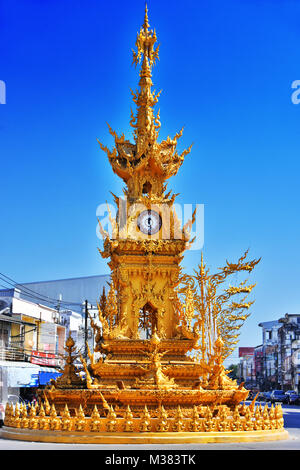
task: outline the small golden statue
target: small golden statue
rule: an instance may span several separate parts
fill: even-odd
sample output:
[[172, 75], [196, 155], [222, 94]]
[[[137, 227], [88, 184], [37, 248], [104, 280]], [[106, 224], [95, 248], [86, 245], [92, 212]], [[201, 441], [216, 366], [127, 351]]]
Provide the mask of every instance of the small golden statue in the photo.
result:
[[67, 353], [65, 357], [65, 364], [64, 369], [61, 376], [59, 376], [56, 380], [52, 379], [51, 380], [52, 389], [58, 388], [85, 388], [85, 383], [77, 373], [75, 368], [74, 361], [81, 355], [75, 353], [76, 347], [73, 339], [70, 334], [67, 340], [65, 348], [64, 348]]

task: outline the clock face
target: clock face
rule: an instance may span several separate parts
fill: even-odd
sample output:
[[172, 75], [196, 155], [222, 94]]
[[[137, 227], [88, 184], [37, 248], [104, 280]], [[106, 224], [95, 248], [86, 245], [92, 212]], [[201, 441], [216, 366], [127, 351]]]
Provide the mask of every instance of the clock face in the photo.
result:
[[145, 234], [150, 235], [157, 233], [160, 229], [162, 224], [162, 220], [160, 215], [156, 212], [151, 210], [145, 210], [139, 214], [137, 221], [138, 228]]

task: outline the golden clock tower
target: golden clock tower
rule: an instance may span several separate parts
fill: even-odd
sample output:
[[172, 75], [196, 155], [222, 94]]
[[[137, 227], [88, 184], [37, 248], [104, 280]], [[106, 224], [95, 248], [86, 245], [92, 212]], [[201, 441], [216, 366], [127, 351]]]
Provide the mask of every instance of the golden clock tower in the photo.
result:
[[[288, 436], [283, 427], [282, 408], [255, 407], [255, 398], [248, 407], [245, 402], [249, 392], [228, 375], [230, 371], [225, 369], [224, 360], [235, 349], [239, 329], [249, 314], [243, 314], [254, 302], [245, 300], [254, 287], [245, 281], [225, 287], [224, 282], [237, 273], [251, 273], [259, 260], [249, 261], [245, 252], [236, 263], [228, 263], [215, 274], [210, 274], [203, 260], [193, 276], [181, 272], [180, 264], [184, 251], [190, 246], [190, 231], [196, 215], [182, 227], [174, 210], [175, 195], [166, 191], [166, 181], [177, 172], [191, 148], [178, 155], [176, 148], [183, 131], [159, 143], [157, 139], [160, 127], [159, 114], [153, 114], [159, 95], [152, 91], [152, 69], [158, 57], [156, 31], [150, 29], [146, 7], [144, 22], [137, 37], [133, 61], [136, 66], [140, 64], [139, 90], [132, 96], [137, 108], [136, 115], [132, 113], [130, 123], [134, 130], [134, 144], [109, 129], [115, 140], [115, 148], [111, 151], [99, 142], [101, 149], [106, 152], [113, 170], [125, 182], [124, 199], [114, 196], [118, 209], [116, 219], [110, 214], [112, 228], [111, 236], [99, 225], [104, 241], [102, 256], [108, 259], [112, 277], [109, 292], [101, 296], [98, 307], [100, 323], [91, 318], [95, 339], [93, 353], [87, 348], [89, 361], [76, 351], [75, 344], [70, 335], [66, 343], [65, 365], [61, 375], [44, 389], [39, 391], [38, 417], [36, 407], [32, 404], [28, 415], [26, 408], [6, 406], [5, 426], [9, 427], [8, 438], [60, 442], [123, 443], [157, 443], [230, 442], [284, 439]], [[74, 362], [79, 355], [84, 370], [78, 371]]]
[[112, 152], [99, 142], [101, 147], [107, 154], [113, 170], [126, 183], [125, 199], [114, 198], [118, 208], [117, 221], [111, 218], [113, 233], [111, 238], [101, 229], [104, 239], [104, 249], [101, 253], [103, 257], [109, 257], [113, 283], [119, 300], [118, 311], [118, 322], [122, 322], [122, 336], [132, 339], [149, 339], [156, 328], [160, 337], [166, 339], [178, 336], [174, 297], [174, 289], [177, 285], [180, 269], [179, 265], [190, 236], [189, 231], [192, 221], [181, 228], [173, 207], [175, 196], [170, 192], [166, 193], [166, 181], [178, 171], [191, 147], [179, 155], [176, 149], [177, 143], [182, 134], [182, 129], [173, 139], [169, 137], [160, 143], [157, 141], [160, 127], [159, 112], [156, 116], [153, 111], [160, 95], [152, 91], [152, 68], [158, 58], [159, 46], [155, 47], [157, 41], [156, 32], [149, 28], [148, 16], [146, 7], [144, 22], [137, 37], [136, 43], [137, 51], [133, 53], [133, 61], [135, 65], [141, 64], [140, 72], [139, 89], [136, 93], [132, 92], [134, 102], [137, 108], [136, 116], [132, 113], [130, 123], [134, 130], [134, 144], [125, 139], [124, 135], [119, 136], [109, 127], [115, 141], [115, 147]]

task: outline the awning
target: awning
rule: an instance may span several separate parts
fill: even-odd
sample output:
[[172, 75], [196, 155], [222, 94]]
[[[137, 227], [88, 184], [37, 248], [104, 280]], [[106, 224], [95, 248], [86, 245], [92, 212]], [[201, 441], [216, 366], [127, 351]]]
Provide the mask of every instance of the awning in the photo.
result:
[[26, 362], [8, 361], [0, 361], [0, 367], [5, 367], [7, 371], [7, 386], [20, 388], [27, 387], [37, 387], [41, 385], [45, 385], [50, 382], [50, 379], [56, 379], [60, 374], [55, 368], [45, 367], [40, 366]]
[[45, 385], [49, 383], [51, 379], [55, 379], [54, 380], [62, 374], [55, 369], [56, 368], [46, 367], [40, 367], [39, 376], [39, 385]]
[[6, 368], [7, 372], [7, 387], [34, 387], [38, 386], [38, 379], [40, 367], [33, 364], [27, 362], [9, 361], [0, 361], [0, 367]]

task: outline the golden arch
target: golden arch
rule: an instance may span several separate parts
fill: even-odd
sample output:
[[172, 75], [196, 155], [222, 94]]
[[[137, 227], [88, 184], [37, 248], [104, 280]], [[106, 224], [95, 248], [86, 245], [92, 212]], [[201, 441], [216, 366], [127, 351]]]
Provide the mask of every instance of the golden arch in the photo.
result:
[[138, 327], [140, 336], [143, 339], [147, 339], [151, 338], [153, 332], [158, 326], [158, 310], [151, 302], [147, 301], [144, 306], [139, 309], [139, 322]]

